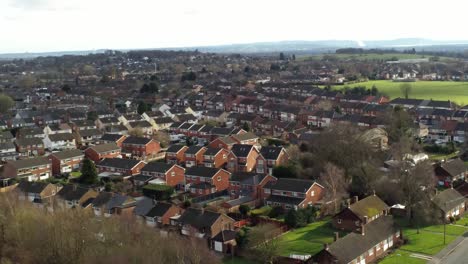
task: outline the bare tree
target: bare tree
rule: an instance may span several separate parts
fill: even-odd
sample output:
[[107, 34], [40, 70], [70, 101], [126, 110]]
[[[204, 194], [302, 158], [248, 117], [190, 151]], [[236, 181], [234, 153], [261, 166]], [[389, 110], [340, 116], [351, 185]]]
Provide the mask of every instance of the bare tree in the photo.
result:
[[257, 225], [248, 232], [248, 241], [247, 248], [249, 248], [249, 257], [255, 260], [260, 261], [266, 263], [273, 263], [276, 258], [279, 254], [279, 245], [277, 237], [281, 234], [281, 230], [276, 225], [272, 224]]
[[320, 183], [323, 184], [326, 190], [325, 199], [334, 203], [334, 213], [338, 212], [339, 208], [338, 207], [338, 201], [347, 196], [347, 184], [345, 179], [343, 170], [331, 163], [326, 163], [324, 170], [320, 175]]

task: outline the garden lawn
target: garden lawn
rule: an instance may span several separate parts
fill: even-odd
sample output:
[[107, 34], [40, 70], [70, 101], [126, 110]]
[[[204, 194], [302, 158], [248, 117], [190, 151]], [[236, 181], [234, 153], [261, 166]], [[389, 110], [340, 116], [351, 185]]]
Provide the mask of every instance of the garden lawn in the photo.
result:
[[71, 172], [70, 174], [71, 178], [79, 178], [81, 176], [81, 172], [77, 171], [75, 172]]
[[460, 220], [456, 221], [456, 223], [454, 224], [465, 226], [468, 228], [468, 216], [466, 213]]
[[410, 256], [411, 252], [403, 251], [399, 249], [387, 256], [381, 261], [378, 263], [381, 264], [423, 264], [427, 262], [427, 260], [411, 257]]
[[317, 253], [322, 250], [325, 243], [333, 243], [334, 234], [335, 230], [332, 229], [329, 219], [308, 224], [306, 227], [296, 229], [289, 232], [285, 234], [278, 238], [280, 250], [280, 254], [283, 256], [289, 256], [290, 254], [313, 255]]
[[[422, 99], [445, 100], [450, 100], [455, 102], [460, 105], [464, 105], [468, 104], [468, 82], [440, 81], [417, 81], [415, 82], [409, 82], [412, 86], [412, 90], [409, 94], [410, 98]], [[341, 86], [334, 86], [335, 89], [341, 89], [346, 86], [350, 87], [350, 88], [358, 86], [364, 86], [369, 89], [375, 85], [380, 92], [388, 96], [392, 99], [399, 97], [403, 97], [400, 87], [403, 82], [394, 82], [390, 80], [378, 80], [376, 81], [370, 81], [357, 83]]]

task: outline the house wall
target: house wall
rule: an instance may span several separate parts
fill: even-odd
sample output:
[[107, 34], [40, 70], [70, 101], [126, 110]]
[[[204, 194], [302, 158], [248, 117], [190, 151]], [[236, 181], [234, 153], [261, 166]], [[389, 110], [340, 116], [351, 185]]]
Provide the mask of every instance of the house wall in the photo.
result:
[[234, 225], [234, 220], [224, 215], [221, 215], [210, 228], [210, 232], [209, 236], [212, 237], [216, 236], [218, 233], [224, 230], [229, 230], [233, 229]]
[[65, 172], [62, 171], [62, 168], [69, 166], [72, 168], [80, 164], [81, 164], [82, 160], [83, 160], [83, 156], [78, 157], [74, 157], [72, 158], [67, 162], [62, 163], [62, 160], [58, 159], [56, 156], [52, 154], [52, 155], [48, 156], [52, 163], [52, 172], [54, 175], [58, 175]]
[[339, 213], [333, 217], [332, 222], [333, 227], [337, 229], [349, 231], [353, 231], [361, 227], [362, 222], [349, 208], [345, 208]]
[[115, 158], [121, 155], [121, 151], [119, 150], [115, 150], [114, 153], [110, 152], [99, 153], [97, 152], [92, 148], [89, 148], [84, 151], [85, 157], [90, 158], [88, 159], [95, 161], [93, 162], [98, 162], [102, 159], [107, 158]]

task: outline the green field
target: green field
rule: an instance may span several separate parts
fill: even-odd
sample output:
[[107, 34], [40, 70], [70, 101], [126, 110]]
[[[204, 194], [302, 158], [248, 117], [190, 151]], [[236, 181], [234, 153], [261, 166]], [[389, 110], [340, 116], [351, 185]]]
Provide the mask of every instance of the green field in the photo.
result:
[[280, 254], [283, 256], [288, 256], [291, 254], [313, 255], [317, 253], [323, 249], [324, 243], [332, 243], [333, 241], [335, 231], [333, 230], [329, 221], [327, 220], [312, 223], [305, 227], [293, 230], [281, 236], [279, 239]]
[[[325, 58], [335, 58], [339, 60], [381, 60], [388, 61], [396, 59], [400, 60], [415, 59], [420, 59], [429, 58], [432, 56], [413, 54], [391, 53], [382, 54], [374, 53], [352, 54], [337, 54], [333, 53], [331, 54], [323, 54], [311, 55], [297, 56], [297, 60], [301, 61], [310, 60], [321, 60]], [[454, 60], [454, 58], [444, 57], [439, 58], [441, 61]]]
[[[410, 93], [410, 98], [422, 99], [445, 100], [450, 100], [456, 102], [457, 104], [464, 105], [468, 104], [468, 82], [437, 81], [418, 81], [414, 82], [410, 82], [412, 89]], [[334, 89], [341, 89], [347, 86], [351, 88], [358, 86], [364, 86], [370, 89], [374, 84], [380, 92], [385, 95], [390, 97], [392, 99], [399, 97], [403, 97], [400, 87], [404, 83], [400, 82], [395, 82], [388, 80], [378, 80], [376, 81], [370, 81], [340, 86], [333, 86]]]

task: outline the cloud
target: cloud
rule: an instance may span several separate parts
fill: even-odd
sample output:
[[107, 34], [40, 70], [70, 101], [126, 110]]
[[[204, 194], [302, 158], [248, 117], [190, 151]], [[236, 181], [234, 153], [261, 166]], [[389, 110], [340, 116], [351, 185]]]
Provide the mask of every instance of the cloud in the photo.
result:
[[16, 8], [27, 10], [37, 10], [46, 9], [50, 7], [49, 2], [48, 0], [10, 0], [10, 6]]

